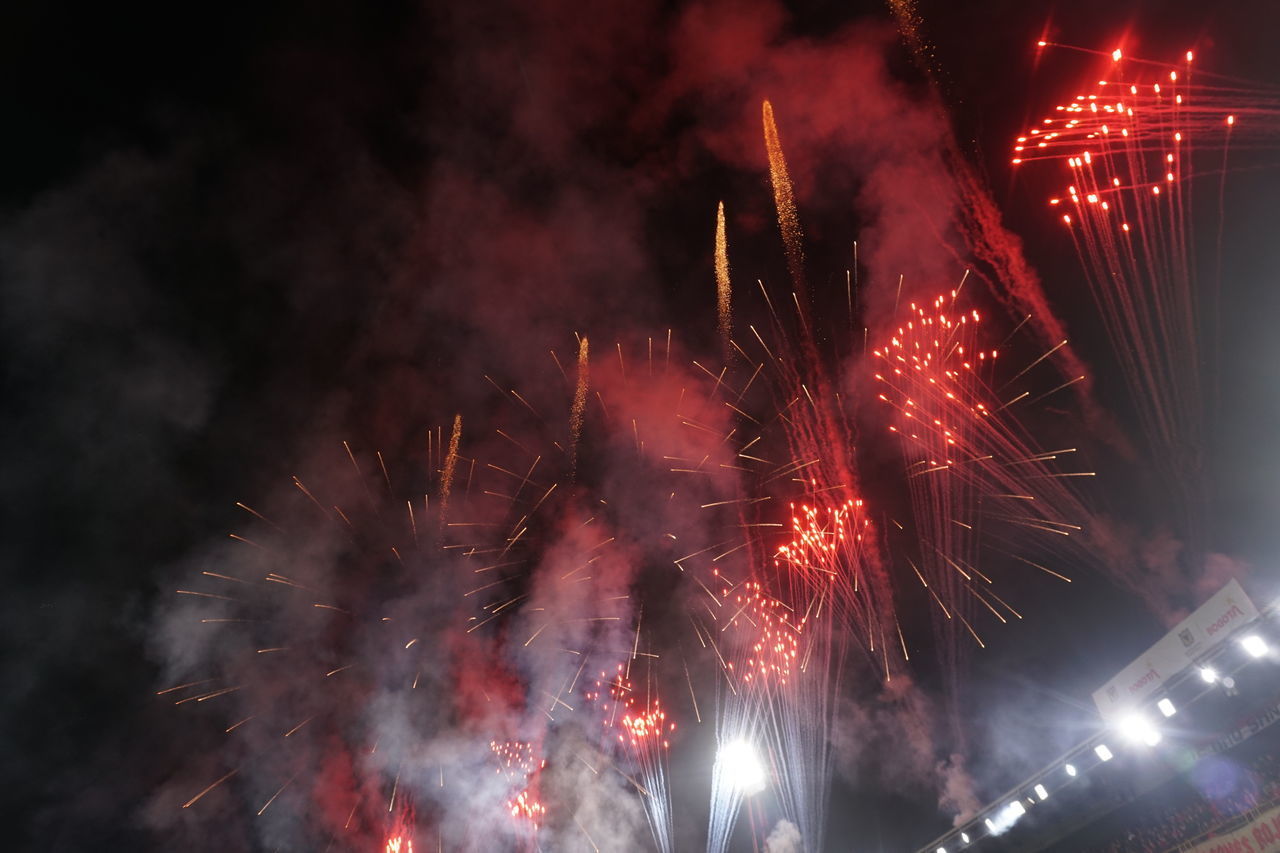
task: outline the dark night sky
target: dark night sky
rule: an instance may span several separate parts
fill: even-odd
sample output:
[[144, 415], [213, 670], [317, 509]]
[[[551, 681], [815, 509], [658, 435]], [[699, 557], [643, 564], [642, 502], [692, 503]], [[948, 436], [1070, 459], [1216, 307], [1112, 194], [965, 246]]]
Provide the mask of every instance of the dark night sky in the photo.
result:
[[[345, 437], [395, 452], [410, 432], [477, 401], [480, 373], [522, 377], [529, 352], [570, 351], [573, 329], [603, 341], [676, 325], [693, 350], [715, 348], [709, 238], [717, 199], [731, 208], [731, 250], [738, 283], [784, 275], [761, 151], [738, 146], [759, 131], [734, 125], [773, 96], [796, 172], [814, 282], [844, 271], [848, 245], [865, 224], [847, 199], [878, 149], [843, 154], [862, 116], [825, 115], [826, 137], [786, 97], [794, 78], [752, 71], [724, 92], [695, 81], [697, 48], [666, 38], [706, 7], [721, 50], [761, 28], [775, 33], [757, 68], [792, 50], [842, 62], [842, 52], [879, 51], [910, 99], [925, 90], [880, 3], [610, 4], [346, 4], [326, 2], [218, 6], [23, 4], [5, 10], [3, 32], [6, 179], [0, 191], [3, 383], [0, 563], [7, 573], [0, 626], [0, 727], [6, 743], [0, 771], [12, 850], [171, 849], [154, 797], [202, 744], [153, 693], [162, 677], [156, 613], [205, 547], [240, 521], [234, 502], [268, 494]], [[1031, 45], [1045, 28], [1062, 43], [1108, 45], [1128, 29], [1132, 53], [1164, 57], [1194, 45], [1205, 63], [1223, 72], [1280, 87], [1272, 39], [1280, 17], [1270, 3], [933, 1], [919, 6], [960, 146], [984, 174], [1085, 359], [1096, 368], [1101, 399], [1123, 414], [1123, 390], [1082, 290], [1076, 260], [1042, 204], [1046, 186], [1011, 180], [1006, 148], [1025, 120], [1065, 94], [1052, 61], [1033, 71]], [[1253, 566], [1248, 589], [1274, 595], [1280, 507], [1280, 337], [1274, 334], [1280, 247], [1272, 235], [1280, 159], [1269, 151], [1242, 154], [1228, 184], [1219, 403], [1211, 413], [1209, 547]], [[1029, 617], [971, 659], [963, 714], [979, 793], [994, 796], [1093, 725], [1088, 693], [1163, 632], [1158, 618], [1086, 566], [1070, 591], [1030, 585], [1017, 598]], [[929, 790], [881, 790], [873, 783], [836, 790], [861, 802], [840, 816], [852, 850], [901, 850], [946, 828]], [[1100, 469], [1098, 501], [1111, 507], [1133, 497], [1126, 463]], [[1151, 533], [1162, 513], [1156, 504], [1134, 521]], [[804, 103], [835, 109], [819, 92]]]

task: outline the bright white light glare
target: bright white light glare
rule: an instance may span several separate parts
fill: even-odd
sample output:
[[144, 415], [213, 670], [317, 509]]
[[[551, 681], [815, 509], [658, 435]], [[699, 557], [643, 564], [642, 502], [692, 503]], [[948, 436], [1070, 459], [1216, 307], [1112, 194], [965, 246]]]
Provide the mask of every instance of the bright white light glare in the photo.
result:
[[1245, 651], [1251, 656], [1255, 658], [1263, 657], [1267, 653], [1268, 649], [1267, 643], [1258, 635], [1248, 635], [1240, 640], [1240, 644]]
[[1116, 724], [1116, 728], [1126, 739], [1134, 741], [1140, 740], [1147, 726], [1146, 722], [1138, 714], [1129, 714], [1119, 720]]
[[946, 849], [942, 847], [938, 847], [936, 853], [947, 853]]
[[1042, 802], [1048, 798], [1048, 793], [1043, 784], [1037, 784], [1034, 788], [1035, 793]]
[[1154, 746], [1160, 742], [1162, 736], [1141, 714], [1130, 714], [1120, 720], [1117, 726], [1120, 733], [1130, 741], [1143, 743], [1149, 746]]
[[1098, 757], [1104, 762], [1111, 760], [1113, 758], [1113, 754], [1109, 748], [1104, 744], [1099, 744], [1094, 750]]
[[1065, 765], [1065, 770], [1069, 777], [1074, 777], [1077, 775], [1077, 769], [1071, 764], [1069, 763]]
[[1212, 667], [1202, 667], [1199, 671], [1201, 679], [1207, 683], [1213, 683], [1217, 680], [1218, 675]]
[[745, 795], [752, 795], [761, 792], [766, 786], [766, 773], [753, 745], [744, 740], [736, 740], [722, 747], [718, 752], [717, 760], [730, 783]]
[[1175, 707], [1169, 698], [1162, 698], [1157, 704], [1158, 708], [1165, 717], [1171, 717], [1177, 712]]
[[986, 824], [991, 835], [996, 836], [1003, 834], [1011, 827], [1026, 813], [1026, 809], [1021, 800], [1014, 800], [1005, 805], [991, 818], [986, 819]]
[[969, 843], [969, 837], [966, 832], [961, 832], [960, 836], [962, 843], [967, 844]]

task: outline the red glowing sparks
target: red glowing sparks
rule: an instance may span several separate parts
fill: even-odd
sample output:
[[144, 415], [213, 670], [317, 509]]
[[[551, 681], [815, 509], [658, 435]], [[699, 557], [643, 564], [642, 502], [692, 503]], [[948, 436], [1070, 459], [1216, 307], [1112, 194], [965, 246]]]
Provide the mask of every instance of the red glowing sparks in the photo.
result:
[[[1192, 227], [1195, 194], [1206, 179], [1216, 179], [1219, 200], [1223, 198], [1230, 149], [1265, 135], [1274, 139], [1275, 97], [1243, 81], [1226, 87], [1209, 72], [1191, 68], [1195, 53], [1187, 50], [1176, 64], [1137, 60], [1111, 65], [1103, 76], [1018, 138], [1012, 150], [1015, 164], [1044, 159], [1067, 167], [1071, 214], [1060, 214], [1072, 240], [1152, 451], [1152, 464], [1182, 503], [1184, 515], [1198, 511], [1203, 492], [1192, 473], [1199, 468], [1187, 449], [1200, 445], [1203, 427], [1199, 401], [1202, 366], [1195, 233]], [[1235, 119], [1246, 108], [1250, 120], [1242, 129]], [[1050, 205], [1068, 202], [1061, 196], [1050, 200]]]
[[[1191, 133], [1206, 142], [1204, 133], [1224, 120], [1228, 128], [1235, 124], [1235, 115], [1226, 115], [1224, 96], [1205, 86], [1192, 85], [1190, 73], [1181, 75], [1174, 69], [1151, 70], [1159, 65], [1142, 61], [1112, 67], [1110, 78], [1096, 81], [1093, 89], [1054, 109], [1056, 116], [1044, 119], [1015, 140], [1012, 162], [1016, 165], [1033, 160], [1061, 160], [1084, 190], [1070, 193], [1078, 205], [1082, 196], [1094, 204], [1096, 195], [1114, 195], [1101, 209], [1143, 213], [1140, 202], [1132, 196], [1139, 191], [1160, 195], [1154, 190], [1162, 178], [1166, 184], [1189, 177], [1175, 170], [1165, 170], [1149, 160], [1172, 160], [1165, 148], [1183, 146]], [[1109, 54], [1116, 64], [1124, 55], [1119, 47]], [[1188, 50], [1186, 60], [1189, 65], [1194, 55]]]
[[505, 773], [509, 778], [524, 777], [545, 766], [545, 760], [540, 763], [535, 760], [533, 744], [522, 741], [490, 741], [490, 747], [498, 761], [497, 773], [501, 774]]
[[750, 581], [744, 584], [741, 592], [734, 597], [738, 612], [733, 621], [745, 620], [755, 627], [757, 638], [746, 661], [747, 666], [741, 677], [747, 684], [758, 678], [766, 681], [772, 679], [784, 686], [792, 675], [800, 647], [800, 634], [804, 627], [805, 617], [797, 623], [792, 623], [792, 609], [781, 601], [766, 594], [759, 582]]
[[538, 826], [546, 814], [546, 808], [528, 788], [519, 792], [513, 799], [508, 802], [508, 808], [513, 818], [530, 822], [534, 827]]
[[619, 664], [613, 677], [601, 672], [594, 688], [586, 691], [585, 698], [599, 707], [602, 714], [602, 725], [609, 730], [617, 730], [616, 738], [619, 743], [639, 751], [660, 747], [665, 750], [670, 746], [668, 735], [676, 729], [675, 722], [668, 723], [660, 699], [654, 694], [641, 701], [623, 665]]
[[490, 747], [498, 762], [496, 772], [512, 780], [523, 788], [506, 802], [506, 808], [516, 821], [527, 821], [536, 829], [546, 813], [546, 809], [539, 799], [536, 791], [538, 775], [546, 765], [546, 760], [536, 758], [534, 744], [522, 741], [495, 741], [490, 742]]
[[975, 374], [975, 367], [995, 362], [998, 351], [976, 348], [976, 328], [981, 321], [978, 311], [955, 311], [954, 295], [937, 297], [930, 308], [910, 304], [911, 317], [884, 347], [874, 350], [874, 356], [886, 362], [884, 368], [874, 376], [887, 387], [878, 397], [895, 409], [897, 416], [889, 429], [915, 444], [922, 463], [934, 468], [953, 466], [958, 459], [981, 455], [975, 446], [973, 432], [979, 420], [990, 417], [992, 411], [982, 400], [983, 381]]

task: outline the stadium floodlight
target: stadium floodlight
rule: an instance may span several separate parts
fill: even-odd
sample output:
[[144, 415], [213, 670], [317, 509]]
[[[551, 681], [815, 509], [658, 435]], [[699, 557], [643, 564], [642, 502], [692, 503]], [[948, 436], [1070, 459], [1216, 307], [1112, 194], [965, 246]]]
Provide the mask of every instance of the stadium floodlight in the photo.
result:
[[960, 832], [960, 837], [963, 844], [968, 844], [970, 840], [968, 835], [964, 832]]
[[1268, 650], [1268, 646], [1264, 639], [1256, 634], [1252, 634], [1240, 639], [1240, 645], [1251, 657], [1260, 658], [1267, 654]]
[[938, 847], [940, 848], [937, 848], [936, 853], [947, 853], [946, 849], [942, 847]]
[[1159, 700], [1157, 707], [1166, 718], [1176, 714], [1176, 708], [1168, 697]]
[[745, 795], [750, 796], [763, 791], [766, 786], [766, 772], [754, 747], [748, 741], [739, 739], [720, 747], [716, 760], [723, 768], [732, 785]]
[[1110, 761], [1113, 757], [1113, 754], [1109, 748], [1104, 744], [1100, 744], [1095, 747], [1095, 752], [1100, 759], [1104, 762]]
[[1048, 798], [1048, 793], [1043, 784], [1037, 784], [1034, 788], [1035, 793], [1042, 802]]
[[1211, 667], [1206, 666], [1199, 669], [1199, 673], [1202, 680], [1211, 684], [1217, 680], [1218, 676], [1217, 672]]
[[1023, 816], [1027, 811], [1020, 800], [1014, 800], [1006, 808], [1009, 813], [1017, 817]]
[[1117, 727], [1120, 733], [1127, 739], [1134, 742], [1140, 742], [1153, 747], [1161, 741], [1161, 735], [1142, 715], [1134, 713], [1124, 717], [1118, 722]]
[[1068, 776], [1073, 777], [1077, 776], [1077, 770], [1073, 764], [1067, 763], [1064, 768]]
[[993, 822], [990, 818], [985, 819], [985, 823], [990, 833], [995, 834], [995, 826]]

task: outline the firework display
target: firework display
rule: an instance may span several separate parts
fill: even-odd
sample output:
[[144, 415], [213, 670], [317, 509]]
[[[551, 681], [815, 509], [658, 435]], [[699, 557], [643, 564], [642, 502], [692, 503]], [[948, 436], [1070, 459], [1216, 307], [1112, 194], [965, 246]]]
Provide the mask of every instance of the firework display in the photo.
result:
[[[1067, 537], [1080, 530], [1086, 511], [1064, 481], [1073, 477], [1091, 477], [1093, 472], [1063, 471], [1054, 466], [1074, 448], [1047, 451], [1036, 448], [1008, 410], [1031, 395], [1007, 390], [1007, 400], [998, 397], [995, 376], [999, 350], [982, 348], [980, 312], [961, 308], [959, 291], [951, 291], [926, 306], [908, 305], [908, 319], [873, 356], [879, 363], [874, 379], [886, 389], [877, 396], [893, 412], [887, 429], [900, 439], [913, 519], [905, 558], [946, 621], [957, 620], [979, 645], [983, 643], [971, 624], [971, 608], [980, 604], [1001, 622], [1022, 616], [992, 589], [992, 580], [978, 568], [980, 550], [1017, 541], [1017, 527]], [[1013, 553], [1014, 559], [1066, 581], [1062, 575]], [[907, 527], [895, 520], [894, 529], [905, 532]], [[1033, 361], [1021, 373], [1036, 367]]]
[[[909, 281], [865, 328], [828, 322], [817, 306], [830, 294], [808, 281], [799, 214], [773, 104], [762, 104], [764, 145], [786, 270], [785, 286], [759, 284], [759, 299], [731, 290], [727, 208], [718, 205], [707, 263], [718, 353], [700, 355], [697, 330], [605, 343], [585, 331], [563, 352], [529, 354], [547, 376], [528, 388], [477, 367], [479, 392], [439, 425], [418, 430], [415, 447], [385, 452], [345, 442], [317, 471], [293, 477], [290, 498], [242, 506], [246, 524], [183, 589], [167, 630], [192, 648], [159, 696], [226, 737], [182, 809], [248, 807], [256, 818], [299, 815], [293, 849], [416, 850], [602, 849], [585, 819], [607, 809], [661, 853], [682, 849], [705, 808], [705, 848], [720, 853], [761, 828], [743, 812], [790, 824], [809, 853], [825, 850], [835, 747], [850, 703], [910, 688], [912, 647], [926, 643], [951, 680], [994, 630], [1024, 617], [1008, 578], [1070, 584], [1062, 555], [1080, 555], [1092, 475], [1075, 447], [1042, 446], [1021, 414], [1085, 377], [1057, 370], [1055, 353], [1018, 336], [1025, 321], [987, 311], [1010, 300], [957, 270], [958, 285]], [[1069, 229], [1154, 451], [1192, 502], [1188, 455], [1200, 439], [1191, 162], [1200, 154], [1224, 155], [1244, 111], [1222, 112], [1240, 93], [1194, 71], [1192, 54], [1172, 69], [1115, 54], [1111, 74], [1018, 139], [1014, 164], [1050, 159], [1068, 170], [1068, 192], [1050, 200]], [[853, 313], [852, 279], [838, 299]], [[341, 797], [316, 780], [342, 778]]]
[[[822, 850], [839, 692], [852, 667], [890, 682], [910, 659], [894, 600], [902, 570], [912, 571], [948, 620], [957, 618], [980, 645], [972, 600], [1000, 621], [1018, 614], [977, 566], [976, 529], [985, 522], [1064, 535], [1076, 526], [1060, 517], [1051, 454], [1035, 450], [987, 385], [997, 356], [977, 340], [978, 316], [954, 294], [926, 310], [911, 303], [893, 340], [872, 352], [892, 433], [899, 437], [919, 549], [896, 566], [857, 486], [853, 428], [797, 296], [794, 332], [763, 292], [773, 323], [768, 336], [749, 325], [749, 348], [726, 336], [735, 363], [718, 370], [673, 365], [671, 340], [644, 342], [639, 359], [619, 342], [604, 359], [580, 336], [576, 368], [559, 389], [532, 395], [485, 377], [503, 402], [482, 456], [467, 449], [474, 429], [461, 417], [426, 434], [426, 469], [398, 475], [381, 452], [363, 453], [347, 444], [332, 489], [361, 496], [356, 505], [335, 505], [324, 490], [297, 477], [289, 524], [244, 505], [255, 532], [232, 534], [235, 569], [202, 572], [198, 588], [178, 590], [203, 602], [196, 624], [220, 631], [214, 668], [225, 676], [163, 690], [179, 704], [222, 702], [227, 711], [228, 756], [285, 767], [279, 788], [262, 792], [261, 815], [315, 768], [333, 742], [364, 743], [345, 758], [353, 773], [369, 780], [328, 835], [332, 842], [375, 834], [389, 851], [410, 848], [412, 829], [379, 826], [409, 801], [418, 824], [453, 844], [480, 844], [467, 820], [441, 811], [431, 792], [465, 784], [477, 816], [495, 808], [507, 814], [506, 845], [534, 847], [543, 828], [574, 826], [594, 845], [569, 805], [546, 797], [562, 770], [542, 756], [570, 728], [584, 740], [579, 765], [623, 781], [619, 796], [639, 797], [656, 849], [676, 850], [669, 755], [682, 741], [673, 709], [661, 698], [684, 680], [691, 711], [713, 705], [718, 754], [712, 774], [708, 850], [728, 849], [743, 802], [766, 788], [811, 850]], [[458, 777], [486, 764], [475, 745], [455, 746], [449, 763], [416, 719], [443, 714], [465, 721], [483, 739], [494, 785]], [[361, 703], [328, 701], [324, 687], [337, 678], [358, 685], [356, 695], [398, 707], [396, 727], [372, 726]], [[443, 683], [425, 656], [457, 656], [476, 646], [490, 651], [492, 672], [457, 671]], [[722, 334], [728, 335], [729, 284], [722, 223], [715, 251]], [[397, 599], [403, 577], [422, 571], [434, 577], [431, 601]], [[652, 504], [638, 507], [617, 490], [618, 475], [649, 485]], [[675, 642], [646, 629], [662, 607], [662, 624], [684, 621], [692, 634]], [[785, 161], [766, 107], [766, 134], [776, 179], [785, 188]], [[798, 221], [780, 189], [782, 233], [798, 247]], [[239, 765], [186, 803], [191, 808], [237, 775]], [[710, 666], [720, 673], [710, 691], [690, 674]], [[794, 285], [803, 286], [801, 259], [792, 251]], [[583, 730], [584, 713], [604, 724]]]
[[[1180, 528], [1193, 540], [1202, 524], [1205, 364], [1215, 347], [1216, 304], [1199, 283], [1216, 275], [1198, 254], [1196, 235], [1210, 221], [1219, 234], [1215, 254], [1221, 252], [1222, 202], [1230, 149], [1269, 146], [1277, 128], [1274, 100], [1260, 88], [1198, 68], [1191, 49], [1173, 63], [1133, 58], [1119, 48], [1109, 52], [1087, 51], [1041, 41], [1040, 49], [1060, 48], [1092, 55], [1107, 66], [1101, 76], [1017, 138], [1011, 163], [1029, 167], [1045, 161], [1063, 167], [1065, 187], [1047, 201], [1070, 235], [1151, 451], [1149, 458], [1166, 488], [1180, 498]], [[1218, 209], [1209, 211], [1205, 202], [1211, 196]]]
[[668, 721], [660, 699], [653, 691], [653, 685], [648, 683], [640, 693], [626, 674], [625, 665], [619, 664], [613, 675], [601, 672], [593, 690], [584, 695], [587, 700], [597, 705], [606, 732], [616, 737], [618, 750], [639, 778], [630, 780], [643, 798], [643, 803], [656, 847], [665, 853], [674, 849], [671, 796], [667, 779], [668, 762], [667, 757], [676, 723]]

